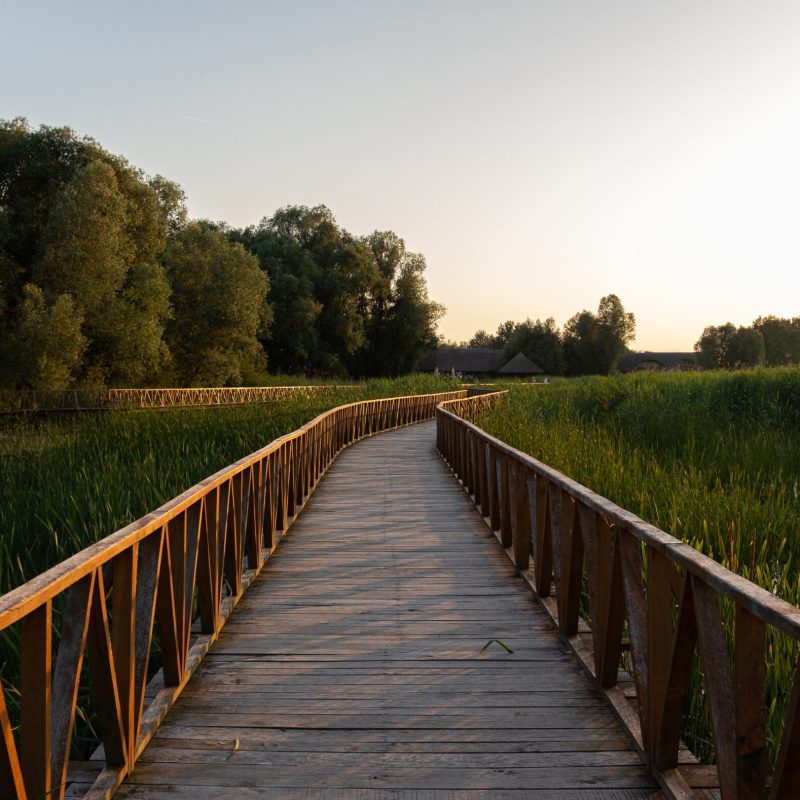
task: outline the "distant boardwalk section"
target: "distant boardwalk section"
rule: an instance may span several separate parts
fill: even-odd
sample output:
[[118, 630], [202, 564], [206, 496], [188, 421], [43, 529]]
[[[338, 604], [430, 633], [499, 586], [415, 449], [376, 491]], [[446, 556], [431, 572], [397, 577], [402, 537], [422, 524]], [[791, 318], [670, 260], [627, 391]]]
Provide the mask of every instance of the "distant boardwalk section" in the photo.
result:
[[11, 413], [47, 411], [65, 411], [160, 408], [246, 404], [273, 401], [305, 394], [310, 395], [324, 394], [348, 387], [332, 385], [299, 385], [294, 386], [187, 388], [44, 390], [14, 391], [0, 391], [0, 412]]

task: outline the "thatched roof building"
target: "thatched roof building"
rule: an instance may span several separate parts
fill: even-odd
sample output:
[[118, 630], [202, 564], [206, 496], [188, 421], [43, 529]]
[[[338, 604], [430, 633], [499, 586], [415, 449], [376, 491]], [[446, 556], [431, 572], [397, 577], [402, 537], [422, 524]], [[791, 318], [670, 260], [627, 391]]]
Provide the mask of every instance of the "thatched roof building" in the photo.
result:
[[543, 374], [543, 369], [521, 352], [517, 353], [509, 359], [502, 348], [448, 348], [437, 350], [427, 355], [418, 362], [417, 369], [422, 372], [433, 372], [437, 369], [443, 373], [455, 372], [465, 377], [491, 378], [496, 377], [527, 377]]

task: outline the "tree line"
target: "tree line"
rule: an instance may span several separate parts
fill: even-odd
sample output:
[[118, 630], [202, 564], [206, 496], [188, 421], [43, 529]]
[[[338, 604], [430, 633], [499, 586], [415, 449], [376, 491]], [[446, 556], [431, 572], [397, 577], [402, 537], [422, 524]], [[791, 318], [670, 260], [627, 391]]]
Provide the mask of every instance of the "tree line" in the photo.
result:
[[23, 118], [0, 122], [0, 384], [5, 388], [61, 388], [74, 386], [227, 385], [261, 382], [267, 370], [323, 376], [394, 375], [409, 371], [423, 354], [437, 345], [436, 324], [445, 309], [428, 298], [424, 256], [407, 251], [402, 238], [387, 230], [358, 238], [339, 226], [328, 207], [287, 206], [254, 226], [236, 230], [223, 223], [189, 219], [185, 194], [179, 185], [161, 176], [150, 176], [89, 138], [78, 138], [71, 129], [42, 126], [34, 131]]
[[[451, 341], [442, 346], [486, 347], [503, 348], [508, 359], [521, 350], [548, 374], [573, 376], [591, 374], [606, 374], [616, 371], [622, 357], [629, 352], [628, 345], [635, 337], [635, 316], [625, 311], [618, 297], [612, 294], [601, 299], [597, 313], [584, 310], [575, 315], [560, 330], [553, 319], [502, 322], [493, 335], [479, 329], [471, 339], [459, 345]], [[784, 318], [773, 316], [760, 316], [749, 326], [736, 326], [729, 322], [722, 325], [706, 327], [694, 347], [698, 366], [711, 369], [743, 369], [761, 366], [787, 366], [800, 364], [800, 317]]]
[[737, 369], [761, 366], [783, 366], [800, 364], [800, 317], [782, 318], [770, 315], [758, 317], [750, 326], [737, 326], [729, 322], [722, 325], [706, 327], [694, 347], [697, 352], [700, 365], [709, 368]]
[[627, 346], [635, 337], [635, 318], [633, 313], [627, 312], [618, 296], [611, 294], [601, 298], [596, 313], [585, 309], [577, 313], [560, 330], [552, 318], [531, 320], [527, 319], [523, 322], [506, 321], [499, 326], [494, 335], [479, 329], [465, 345], [469, 347], [482, 347], [503, 348], [508, 358], [521, 351], [541, 367], [547, 375], [561, 375], [607, 374], [616, 370], [620, 360], [627, 351]]

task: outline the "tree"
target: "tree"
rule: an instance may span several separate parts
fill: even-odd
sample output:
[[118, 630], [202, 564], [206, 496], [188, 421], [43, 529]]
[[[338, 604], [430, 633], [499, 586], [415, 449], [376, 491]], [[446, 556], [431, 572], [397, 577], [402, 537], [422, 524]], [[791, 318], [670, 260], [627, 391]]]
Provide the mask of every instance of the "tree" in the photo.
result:
[[756, 366], [764, 362], [764, 338], [760, 331], [752, 327], [737, 327], [729, 322], [723, 325], [706, 327], [694, 347], [698, 354], [698, 361], [701, 366], [708, 368], [737, 369]]
[[242, 245], [229, 242], [224, 232], [207, 223], [192, 222], [171, 238], [164, 252], [164, 263], [172, 288], [173, 317], [167, 327], [167, 340], [175, 361], [176, 375], [181, 384], [189, 386], [241, 384], [245, 375], [266, 366], [260, 337], [269, 321], [269, 309], [266, 303], [268, 282], [255, 257], [245, 251]]
[[74, 379], [88, 385], [148, 383], [170, 362], [163, 337], [164, 325], [169, 313], [169, 287], [158, 259], [165, 243], [170, 217], [179, 218], [179, 188], [160, 178], [152, 187], [141, 172], [119, 157], [111, 155], [90, 139], [78, 139], [70, 129], [41, 127], [32, 132], [24, 120], [0, 123], [0, 281], [6, 313], [0, 323], [0, 351], [9, 346], [5, 338], [22, 325], [31, 303], [23, 288], [28, 283], [39, 288], [46, 307], [52, 308], [63, 295], [71, 298], [86, 344]]
[[19, 388], [42, 389], [66, 389], [74, 379], [87, 341], [81, 332], [81, 317], [71, 297], [66, 294], [58, 295], [49, 305], [41, 288], [33, 284], [26, 284], [13, 327], [3, 349], [2, 365], [8, 383]]
[[573, 316], [565, 325], [562, 337], [566, 364], [568, 374], [576, 375], [585, 374], [607, 374], [616, 370], [618, 364], [628, 345], [635, 338], [635, 318], [632, 313], [626, 312], [619, 298], [612, 294], [601, 298], [596, 315], [589, 311], [585, 310]]
[[764, 339], [761, 332], [752, 327], [739, 327], [736, 332], [730, 344], [729, 352], [730, 368], [745, 368], [758, 366], [764, 363], [765, 353]]
[[98, 327], [101, 332], [96, 334], [93, 347], [106, 353], [104, 374], [109, 385], [136, 387], [150, 385], [165, 378], [172, 364], [172, 356], [165, 340], [165, 327], [172, 314], [170, 299], [171, 289], [162, 264], [144, 263], [131, 267], [122, 288], [98, 314]]
[[494, 346], [494, 337], [483, 329], [479, 329], [467, 343], [468, 347], [475, 348], [490, 348]]
[[735, 326], [731, 323], [719, 326], [707, 326], [703, 331], [694, 348], [698, 355], [698, 362], [702, 367], [711, 369], [724, 367], [728, 361], [728, 352], [731, 340], [735, 332]]
[[167, 231], [171, 234], [175, 234], [185, 227], [188, 222], [188, 211], [186, 205], [186, 195], [182, 188], [177, 184], [159, 175], [150, 178], [147, 182], [156, 194], [162, 223]]
[[501, 348], [505, 347], [511, 337], [514, 333], [519, 323], [509, 320], [499, 325], [493, 339], [492, 347]]
[[406, 250], [404, 241], [391, 231], [378, 231], [358, 239], [337, 225], [332, 213], [325, 207], [288, 206], [256, 226], [228, 234], [256, 255], [269, 277], [275, 317], [267, 347], [271, 366], [282, 371], [329, 374], [390, 375], [410, 370], [426, 349], [436, 346], [436, 323], [443, 309], [429, 300], [424, 278], [425, 258]]
[[423, 255], [407, 251], [403, 240], [392, 231], [376, 231], [362, 240], [372, 254], [379, 278], [365, 299], [366, 341], [359, 355], [356, 372], [365, 375], [398, 375], [411, 371], [422, 355], [437, 346], [436, 325], [444, 310], [440, 304], [430, 301], [424, 276], [426, 264]]
[[518, 324], [508, 339], [505, 348], [505, 353], [508, 358], [521, 351], [542, 368], [548, 375], [560, 375], [564, 373], [565, 367], [564, 349], [561, 340], [561, 336], [554, 319], [552, 317], [542, 321], [538, 319], [534, 322], [530, 319]]
[[[383, 333], [384, 339], [377, 336], [371, 340], [373, 359], [366, 374], [379, 375], [398, 375], [412, 371], [420, 358], [424, 353], [436, 347], [437, 341], [436, 328], [438, 321], [444, 313], [444, 306], [429, 300], [426, 283], [424, 279], [425, 259], [419, 254], [406, 254], [392, 285], [392, 304]], [[383, 353], [375, 352], [382, 343]]]
[[753, 323], [753, 328], [761, 333], [764, 341], [765, 353], [765, 365], [770, 366], [779, 366], [800, 363], [800, 317], [789, 319], [771, 316], [757, 318]]
[[377, 279], [376, 269], [368, 249], [349, 234], [338, 227], [330, 210], [325, 207], [290, 206], [280, 210], [257, 226], [229, 233], [230, 240], [240, 242], [256, 256], [269, 277], [275, 319], [271, 336], [266, 345], [271, 365], [281, 371], [332, 374], [344, 374], [354, 354], [364, 344], [364, 299]]

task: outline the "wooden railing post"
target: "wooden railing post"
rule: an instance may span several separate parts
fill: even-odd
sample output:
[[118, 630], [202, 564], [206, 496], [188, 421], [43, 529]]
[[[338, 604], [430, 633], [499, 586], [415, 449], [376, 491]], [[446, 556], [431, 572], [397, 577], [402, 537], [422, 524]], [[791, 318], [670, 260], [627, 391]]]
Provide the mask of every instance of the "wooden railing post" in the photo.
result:
[[510, 479], [512, 491], [512, 521], [513, 537], [512, 535], [514, 562], [519, 570], [527, 570], [529, 566], [531, 537], [530, 514], [527, 479], [527, 468], [516, 460], [512, 459], [510, 465]]
[[476, 460], [479, 472], [480, 488], [480, 513], [484, 519], [490, 515], [490, 492], [487, 465], [487, 451], [488, 445], [482, 438], [478, 438], [476, 444]]
[[470, 450], [469, 455], [472, 472], [472, 492], [474, 503], [479, 507], [481, 503], [482, 492], [481, 461], [478, 457], [479, 448], [481, 443], [478, 435], [472, 434], [470, 440]]
[[22, 772], [29, 797], [45, 797], [51, 788], [51, 741], [52, 623], [52, 605], [49, 600], [23, 619], [21, 627], [22, 707], [21, 712], [21, 750]]
[[766, 627], [764, 622], [737, 604], [735, 626], [734, 680], [735, 684], [737, 744], [738, 748], [737, 775], [739, 797], [749, 800], [761, 800], [767, 796], [767, 778], [769, 766], [766, 731]]
[[489, 478], [490, 526], [493, 531], [499, 531], [501, 526], [500, 517], [499, 466], [495, 448], [490, 443], [487, 447], [486, 457], [487, 461], [487, 473]]
[[661, 727], [661, 717], [666, 693], [673, 638], [672, 605], [672, 597], [669, 577], [670, 563], [664, 556], [653, 548], [647, 548], [647, 623], [648, 693], [646, 698], [648, 727], [643, 733], [649, 761], [655, 764], [658, 733]]

